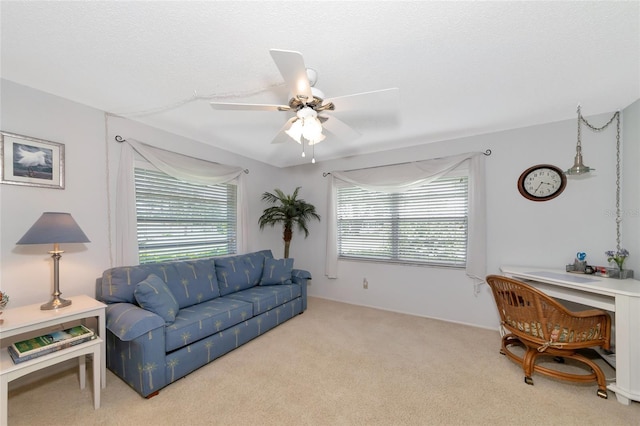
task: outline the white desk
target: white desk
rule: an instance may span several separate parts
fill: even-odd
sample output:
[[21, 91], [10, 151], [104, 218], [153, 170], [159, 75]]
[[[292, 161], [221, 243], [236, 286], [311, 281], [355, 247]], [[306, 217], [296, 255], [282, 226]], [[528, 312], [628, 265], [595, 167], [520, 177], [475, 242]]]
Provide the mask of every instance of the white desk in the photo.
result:
[[502, 266], [501, 270], [504, 275], [525, 281], [549, 295], [556, 298], [579, 303], [614, 312], [615, 316], [616, 382], [609, 385], [608, 389], [615, 392], [617, 400], [625, 405], [629, 405], [631, 400], [640, 401], [640, 281], [630, 279], [622, 280], [589, 275], [568, 273], [560, 269], [551, 269], [521, 266]]
[[[2, 353], [0, 357], [0, 374], [2, 378], [2, 382], [0, 398], [2, 411], [0, 421], [4, 417], [6, 422], [6, 403], [8, 396], [8, 382], [27, 373], [76, 357], [80, 358], [80, 380], [83, 387], [84, 375], [84, 355], [91, 353], [98, 354], [94, 359], [94, 376], [99, 373], [99, 380], [94, 380], [94, 386], [99, 383], [103, 389], [106, 385], [106, 357], [105, 330], [106, 326], [105, 317], [106, 305], [86, 295], [68, 297], [73, 303], [69, 306], [52, 310], [40, 310], [41, 303], [4, 310], [2, 316], [3, 322], [0, 326], [0, 341], [27, 333], [51, 328], [62, 324], [80, 320], [84, 323], [86, 319], [96, 317], [98, 338], [92, 341], [65, 349], [22, 363], [14, 365], [4, 344], [0, 349]], [[94, 404], [99, 405], [99, 394], [94, 393]], [[16, 337], [12, 341], [20, 339]]]

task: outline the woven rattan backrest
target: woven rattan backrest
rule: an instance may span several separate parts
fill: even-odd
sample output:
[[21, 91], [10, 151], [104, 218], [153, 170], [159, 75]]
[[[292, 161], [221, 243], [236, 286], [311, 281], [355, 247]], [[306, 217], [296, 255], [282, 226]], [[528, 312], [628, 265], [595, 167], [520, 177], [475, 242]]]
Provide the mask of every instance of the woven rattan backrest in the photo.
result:
[[492, 290], [503, 327], [515, 335], [535, 343], [543, 344], [549, 342], [561, 342], [568, 347], [583, 347], [585, 343], [595, 346], [609, 347], [610, 318], [606, 312], [598, 310], [592, 310], [575, 313], [568, 310], [555, 300], [544, 293], [525, 283], [511, 278], [495, 275], [489, 275], [486, 280]]

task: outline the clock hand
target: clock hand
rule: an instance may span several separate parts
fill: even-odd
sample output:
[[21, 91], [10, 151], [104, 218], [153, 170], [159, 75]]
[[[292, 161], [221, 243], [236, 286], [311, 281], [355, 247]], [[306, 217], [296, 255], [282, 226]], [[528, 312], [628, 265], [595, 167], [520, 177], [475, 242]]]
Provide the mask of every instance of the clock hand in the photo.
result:
[[543, 183], [544, 182], [540, 182], [538, 186], [534, 191], [534, 193], [538, 193], [537, 192], [540, 188]]

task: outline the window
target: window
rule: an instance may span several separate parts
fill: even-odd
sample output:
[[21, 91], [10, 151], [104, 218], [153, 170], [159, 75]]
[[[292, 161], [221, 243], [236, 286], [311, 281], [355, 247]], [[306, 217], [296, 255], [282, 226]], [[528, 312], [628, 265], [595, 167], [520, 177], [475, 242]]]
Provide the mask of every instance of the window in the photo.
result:
[[136, 166], [135, 173], [137, 232], [140, 264], [146, 263], [207, 257], [236, 253], [237, 219], [237, 186], [231, 184], [207, 185], [193, 184], [178, 180], [161, 172]]
[[337, 219], [338, 253], [340, 259], [362, 259], [459, 267], [465, 267], [466, 262], [468, 219], [468, 174], [452, 176], [448, 175], [440, 178], [430, 183], [406, 192], [390, 194], [365, 190], [345, 183], [337, 188]]

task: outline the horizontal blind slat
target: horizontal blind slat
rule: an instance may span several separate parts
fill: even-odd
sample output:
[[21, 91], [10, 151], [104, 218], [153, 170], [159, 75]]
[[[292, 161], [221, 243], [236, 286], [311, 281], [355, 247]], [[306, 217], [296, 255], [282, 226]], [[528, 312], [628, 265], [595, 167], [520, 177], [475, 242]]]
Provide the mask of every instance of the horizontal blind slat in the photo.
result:
[[140, 264], [172, 260], [180, 260], [207, 257], [236, 253], [237, 219], [236, 215], [237, 197], [237, 186], [228, 184], [210, 185], [194, 184], [178, 180], [161, 172], [140, 168], [135, 169], [137, 227]]
[[337, 216], [339, 257], [346, 258], [377, 259], [400, 262], [413, 262], [464, 267], [466, 260], [466, 251], [468, 222], [468, 176], [449, 177], [444, 176], [429, 184], [398, 194], [388, 194], [364, 190], [355, 186], [341, 185], [337, 190]]

